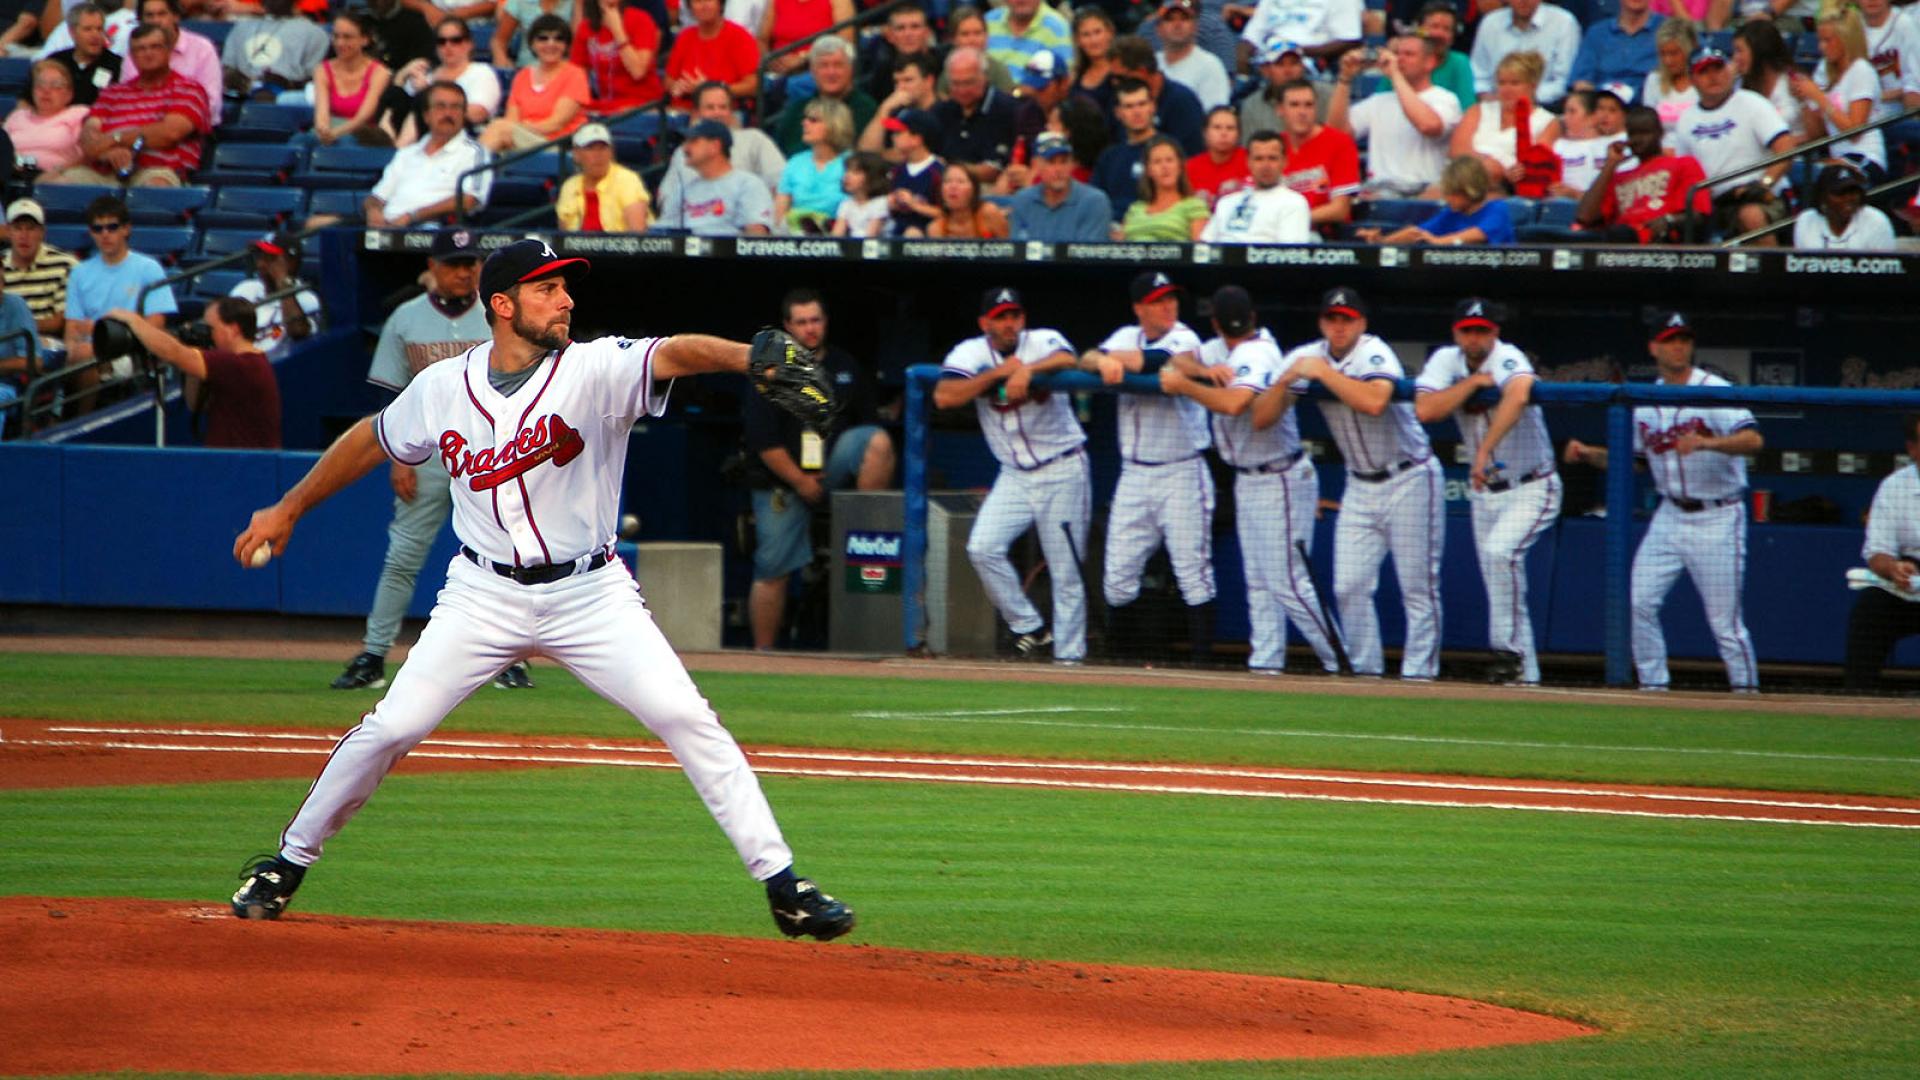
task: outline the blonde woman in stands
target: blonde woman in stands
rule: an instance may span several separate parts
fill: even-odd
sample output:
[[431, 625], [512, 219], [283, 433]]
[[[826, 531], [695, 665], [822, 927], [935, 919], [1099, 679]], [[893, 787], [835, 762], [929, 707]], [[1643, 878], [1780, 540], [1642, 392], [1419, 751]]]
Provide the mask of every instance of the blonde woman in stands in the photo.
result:
[[1517, 154], [1519, 111], [1524, 104], [1533, 145], [1549, 146], [1562, 135], [1559, 119], [1537, 104], [1538, 87], [1545, 73], [1546, 63], [1539, 53], [1529, 50], [1511, 53], [1499, 61], [1495, 70], [1495, 98], [1480, 101], [1466, 112], [1451, 134], [1450, 151], [1454, 158], [1470, 155], [1479, 158], [1486, 169], [1490, 188], [1497, 193], [1511, 189], [1511, 182], [1518, 179], [1519, 164]]
[[555, 15], [542, 15], [534, 20], [527, 33], [539, 62], [521, 69], [514, 78], [504, 116], [490, 123], [479, 138], [482, 145], [496, 153], [534, 147], [577, 129], [587, 121], [586, 108], [591, 96], [585, 71], [568, 60], [572, 39], [571, 26]]
[[1657, 65], [1647, 76], [1640, 95], [1641, 102], [1656, 111], [1666, 132], [1671, 133], [1680, 116], [1698, 101], [1698, 93], [1692, 83], [1690, 64], [1699, 43], [1694, 23], [1683, 15], [1675, 14], [1659, 24], [1655, 32]]
[[334, 58], [322, 62], [313, 77], [314, 115], [312, 139], [325, 146], [349, 139], [368, 145], [392, 145], [392, 135], [378, 125], [375, 118], [393, 73], [367, 52], [371, 42], [371, 26], [364, 14], [344, 12], [334, 18], [332, 34]]
[[90, 111], [87, 106], [74, 104], [74, 85], [71, 71], [57, 60], [42, 60], [33, 64], [31, 92], [5, 120], [3, 128], [12, 141], [16, 159], [23, 164], [30, 158], [42, 174], [50, 176], [80, 162], [79, 133]]
[[[1817, 29], [1823, 61], [1811, 79], [1797, 70], [1789, 73], [1791, 92], [1802, 104], [1802, 129], [1809, 141], [1859, 128], [1870, 120], [1881, 93], [1879, 74], [1867, 53], [1864, 21], [1857, 8], [1845, 7], [1821, 17]], [[1882, 131], [1874, 129], [1828, 147], [1828, 154], [1857, 166], [1873, 184], [1886, 178], [1886, 148]]]

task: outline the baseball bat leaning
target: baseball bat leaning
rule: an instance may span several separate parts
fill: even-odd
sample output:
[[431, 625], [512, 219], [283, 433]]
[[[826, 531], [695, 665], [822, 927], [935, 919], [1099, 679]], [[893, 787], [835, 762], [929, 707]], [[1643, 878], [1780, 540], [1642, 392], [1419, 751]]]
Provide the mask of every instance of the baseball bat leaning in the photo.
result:
[[1338, 673], [1344, 676], [1353, 676], [1352, 664], [1344, 646], [1342, 632], [1334, 620], [1329, 606], [1327, 586], [1312, 563], [1304, 540], [1295, 540], [1294, 545], [1303, 562], [1314, 588], [1323, 624], [1323, 629], [1335, 654]]

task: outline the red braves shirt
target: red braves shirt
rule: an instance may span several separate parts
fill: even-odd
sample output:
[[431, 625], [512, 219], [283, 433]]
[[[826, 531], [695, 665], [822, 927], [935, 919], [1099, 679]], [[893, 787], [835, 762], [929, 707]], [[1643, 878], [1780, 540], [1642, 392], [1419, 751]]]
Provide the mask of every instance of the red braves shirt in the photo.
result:
[[1296, 147], [1287, 135], [1287, 161], [1282, 183], [1307, 199], [1310, 209], [1324, 206], [1336, 196], [1358, 194], [1361, 184], [1358, 149], [1352, 137], [1331, 127], [1323, 128]]
[[1186, 172], [1190, 183], [1197, 193], [1203, 193], [1210, 205], [1219, 199], [1251, 185], [1246, 148], [1236, 146], [1225, 163], [1215, 163], [1210, 153], [1202, 153], [1189, 158], [1186, 164]]
[[[1690, 187], [1706, 178], [1700, 164], [1692, 157], [1663, 154], [1628, 171], [1616, 174], [1605, 194], [1601, 210], [1606, 223], [1637, 227], [1655, 218], [1685, 212], [1685, 194]], [[1710, 192], [1703, 187], [1695, 199], [1696, 210], [1704, 214], [1710, 211]]]
[[597, 32], [591, 30], [582, 18], [575, 26], [571, 60], [587, 71], [592, 97], [587, 106], [590, 112], [609, 113], [658, 99], [663, 94], [658, 72], [659, 33], [651, 17], [636, 7], [622, 7], [622, 23], [631, 44], [638, 51], [651, 54], [644, 78], [636, 79], [628, 71], [620, 56], [622, 48], [614, 39], [611, 29], [604, 26]]
[[[669, 79], [678, 79], [690, 76], [732, 84], [756, 73], [760, 59], [760, 48], [752, 33], [735, 23], [723, 20], [719, 33], [710, 41], [702, 38], [697, 28], [685, 28], [674, 41], [667, 61], [666, 72]], [[688, 111], [693, 109], [691, 95], [679, 95], [672, 100], [673, 107]]]
[[204, 138], [212, 129], [206, 92], [200, 85], [170, 70], [166, 81], [154, 89], [143, 87], [138, 80], [115, 84], [101, 90], [92, 110], [91, 117], [99, 121], [103, 132], [110, 134], [120, 129], [144, 126], [174, 114], [185, 116], [192, 122], [192, 132], [173, 147], [165, 150], [148, 147], [136, 157], [135, 168], [167, 168], [183, 176], [197, 169], [201, 159]]

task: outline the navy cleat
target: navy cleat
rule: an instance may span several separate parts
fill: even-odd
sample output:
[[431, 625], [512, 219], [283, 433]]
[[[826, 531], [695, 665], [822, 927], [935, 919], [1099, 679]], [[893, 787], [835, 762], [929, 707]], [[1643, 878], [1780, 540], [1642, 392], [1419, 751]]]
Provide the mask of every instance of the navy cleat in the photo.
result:
[[269, 921], [278, 918], [301, 883], [306, 868], [274, 856], [256, 856], [242, 872], [243, 885], [231, 898], [232, 910], [237, 918]]
[[768, 884], [768, 895], [774, 920], [782, 933], [789, 937], [810, 936], [822, 942], [846, 935], [855, 927], [856, 919], [852, 909], [835, 898], [821, 891], [809, 878], [794, 878], [787, 885]]

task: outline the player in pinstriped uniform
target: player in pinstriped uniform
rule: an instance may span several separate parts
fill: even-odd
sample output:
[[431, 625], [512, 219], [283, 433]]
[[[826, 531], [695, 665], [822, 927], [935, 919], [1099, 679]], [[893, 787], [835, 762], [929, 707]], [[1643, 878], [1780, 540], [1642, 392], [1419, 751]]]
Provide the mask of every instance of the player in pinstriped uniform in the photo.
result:
[[[1215, 583], [1211, 555], [1211, 525], [1216, 491], [1204, 454], [1210, 443], [1206, 410], [1194, 400], [1160, 395], [1121, 394], [1118, 404], [1118, 440], [1123, 464], [1110, 509], [1103, 582], [1115, 652], [1125, 654], [1148, 646], [1131, 606], [1140, 596], [1142, 574], [1154, 551], [1164, 543], [1185, 604], [1193, 661], [1203, 662], [1211, 652]], [[1117, 384], [1130, 372], [1156, 373], [1167, 364], [1175, 365], [1190, 376], [1220, 384], [1226, 377], [1200, 365], [1200, 336], [1179, 320], [1179, 294], [1184, 290], [1161, 272], [1147, 270], [1134, 278], [1129, 288], [1136, 322], [1113, 332], [1099, 347], [1083, 354], [1082, 365], [1099, 372], [1104, 382]]]
[[1295, 378], [1321, 382], [1336, 398], [1319, 404], [1344, 458], [1347, 482], [1335, 531], [1335, 594], [1354, 672], [1365, 675], [1384, 674], [1384, 654], [1374, 601], [1382, 561], [1391, 553], [1405, 606], [1406, 634], [1400, 669], [1401, 678], [1432, 679], [1438, 670], [1441, 612], [1439, 584], [1445, 517], [1443, 474], [1411, 404], [1392, 400], [1396, 382], [1405, 372], [1388, 344], [1367, 332], [1367, 306], [1355, 289], [1337, 286], [1323, 296], [1318, 323], [1324, 338], [1293, 349], [1285, 358]]
[[[1539, 406], [1529, 403], [1535, 372], [1524, 352], [1499, 338], [1501, 311], [1489, 301], [1474, 296], [1457, 304], [1452, 330], [1455, 344], [1434, 351], [1416, 381], [1416, 417], [1431, 424], [1454, 414], [1466, 447], [1473, 456], [1469, 496], [1476, 549], [1489, 603], [1489, 647], [1500, 657], [1496, 679], [1530, 685], [1539, 683], [1540, 672], [1527, 600], [1526, 559], [1528, 551], [1559, 515], [1562, 497], [1561, 481], [1554, 467], [1554, 450]], [[1499, 391], [1501, 402], [1489, 411], [1470, 402], [1471, 397], [1487, 387]]]
[[[1742, 615], [1747, 533], [1746, 456], [1758, 453], [1765, 443], [1751, 412], [1743, 407], [1641, 406], [1634, 410], [1634, 453], [1645, 460], [1662, 501], [1637, 551], [1632, 568], [1632, 647], [1641, 689], [1665, 691], [1670, 683], [1666, 648], [1659, 617], [1667, 596], [1682, 570], [1688, 574], [1702, 598], [1707, 618], [1734, 691], [1757, 691], [1757, 670], [1752, 643]], [[1727, 381], [1693, 366], [1694, 328], [1684, 313], [1670, 311], [1655, 326], [1649, 347], [1664, 385], [1727, 386]], [[1565, 449], [1566, 460], [1606, 468], [1609, 450], [1572, 440]]]
[[[1031, 375], [1074, 367], [1072, 345], [1054, 329], [1027, 329], [1024, 304], [1014, 288], [992, 288], [983, 293], [978, 323], [982, 335], [958, 343], [947, 356], [932, 398], [938, 408], [955, 408], [973, 400], [988, 447], [1002, 467], [969, 535], [967, 552], [993, 603], [1016, 636], [1016, 651], [1031, 657], [1050, 643], [1056, 663], [1078, 664], [1086, 651], [1086, 597], [1077, 553], [1084, 551], [1091, 504], [1090, 474], [1084, 450], [1085, 436], [1066, 395], [1028, 389]], [[1006, 552], [1028, 528], [1036, 528], [1051, 574], [1054, 623], [1051, 633], [1027, 596]]]
[[1251, 299], [1243, 288], [1229, 284], [1212, 296], [1212, 321], [1218, 336], [1203, 343], [1201, 361], [1211, 370], [1226, 370], [1233, 380], [1224, 387], [1189, 377], [1171, 364], [1159, 369], [1163, 391], [1188, 397], [1209, 409], [1213, 444], [1224, 462], [1236, 470], [1234, 489], [1237, 528], [1247, 584], [1251, 635], [1250, 670], [1278, 674], [1285, 666], [1286, 620], [1291, 618], [1329, 673], [1339, 669], [1330, 639], [1339, 629], [1323, 625], [1317, 591], [1296, 541], [1310, 550], [1319, 489], [1316, 469], [1301, 448], [1293, 403], [1296, 391], [1305, 387], [1287, 380], [1280, 350], [1269, 331], [1258, 326]]

